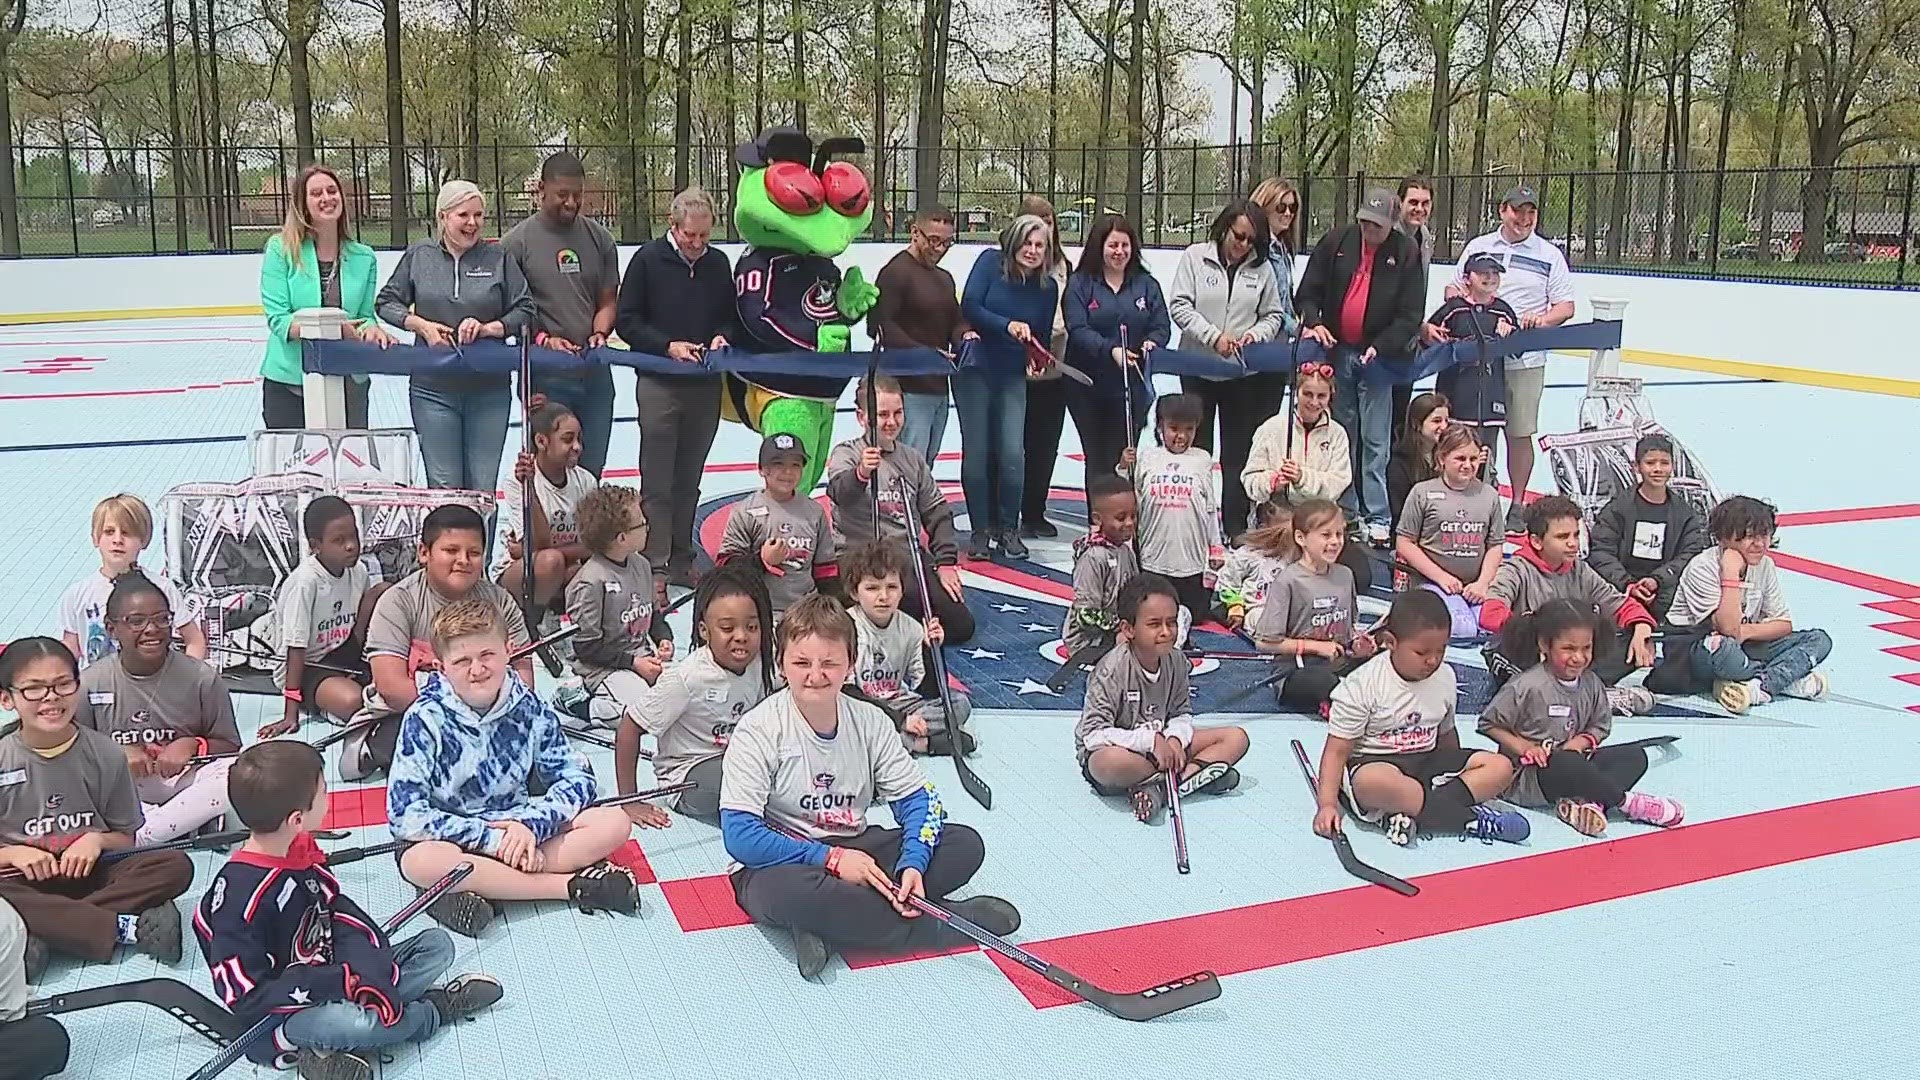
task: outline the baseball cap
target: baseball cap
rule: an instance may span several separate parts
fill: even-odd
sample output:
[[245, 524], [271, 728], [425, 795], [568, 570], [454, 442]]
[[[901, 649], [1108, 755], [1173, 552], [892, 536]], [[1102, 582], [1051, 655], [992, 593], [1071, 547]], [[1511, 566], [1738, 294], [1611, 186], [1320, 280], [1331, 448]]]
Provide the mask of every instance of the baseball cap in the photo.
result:
[[1394, 222], [1398, 207], [1392, 192], [1383, 188], [1368, 189], [1356, 215], [1357, 220], [1376, 224], [1385, 227], [1391, 227]]
[[1504, 273], [1505, 266], [1498, 257], [1488, 252], [1482, 252], [1474, 255], [1466, 260], [1464, 268], [1466, 272], [1489, 271], [1496, 273]]
[[1529, 185], [1521, 184], [1508, 189], [1502, 197], [1502, 205], [1516, 207], [1524, 205], [1538, 207], [1538, 195], [1535, 189]]
[[804, 446], [796, 436], [788, 433], [778, 433], [766, 436], [759, 451], [759, 464], [763, 467], [784, 462], [805, 465], [808, 460], [808, 454]]

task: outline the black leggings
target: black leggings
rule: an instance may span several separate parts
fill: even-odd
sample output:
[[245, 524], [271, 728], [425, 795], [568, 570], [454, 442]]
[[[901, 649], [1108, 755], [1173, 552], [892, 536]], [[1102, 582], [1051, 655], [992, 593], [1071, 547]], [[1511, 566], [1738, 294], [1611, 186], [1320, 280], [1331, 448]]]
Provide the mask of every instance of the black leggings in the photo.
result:
[[[262, 379], [262, 409], [263, 427], [267, 430], [299, 430], [307, 428], [303, 387], [267, 379]], [[348, 377], [345, 387], [347, 427], [351, 429], [364, 429], [368, 428], [369, 383]]]
[[32, 1017], [8, 1023], [0, 1023], [0, 1044], [7, 1048], [7, 1057], [0, 1061], [0, 1080], [41, 1080], [63, 1072], [68, 1064], [70, 1045], [69, 1037], [63, 1027], [51, 1017]]
[[1113, 474], [1126, 448], [1136, 446], [1147, 421], [1150, 397], [1144, 388], [1137, 388], [1132, 396], [1133, 415], [1130, 427], [1125, 416], [1127, 402], [1125, 397], [1111, 397], [1074, 383], [1064, 389], [1066, 406], [1072, 417], [1084, 455], [1084, 486], [1089, 487], [1093, 477]]
[[694, 766], [686, 776], [686, 780], [695, 784], [694, 788], [681, 794], [675, 807], [681, 814], [711, 823], [718, 824], [723, 757], [717, 755]]
[[1590, 757], [1574, 752], [1555, 750], [1545, 767], [1536, 768], [1535, 774], [1543, 797], [1551, 803], [1562, 798], [1589, 800], [1609, 809], [1619, 807], [1627, 792], [1640, 780], [1649, 766], [1645, 750], [1639, 747], [1601, 746]]
[[[1239, 379], [1218, 381], [1189, 376], [1181, 377], [1181, 391], [1201, 398], [1202, 416], [1194, 444], [1215, 455], [1222, 472], [1222, 513], [1225, 536], [1235, 536], [1248, 529], [1251, 504], [1240, 478], [1245, 468], [1255, 431], [1265, 421], [1278, 413], [1284, 400], [1288, 377], [1283, 373], [1267, 373]], [[1214, 429], [1216, 411], [1219, 423], [1219, 438], [1216, 443]]]
[[1206, 587], [1204, 573], [1189, 576], [1168, 578], [1175, 588], [1180, 604], [1188, 609], [1193, 623], [1197, 624], [1212, 618], [1212, 592]]
[[[960, 645], [972, 639], [976, 629], [976, 620], [964, 602], [954, 600], [940, 581], [931, 555], [923, 548], [920, 554], [929, 578], [928, 586], [932, 591], [932, 614], [941, 621], [946, 645]], [[924, 623], [926, 606], [921, 600], [916, 576], [910, 573], [905, 581], [900, 609]]]
[[1035, 525], [1045, 520], [1056, 461], [1059, 457], [1067, 405], [1064, 388], [1065, 378], [1028, 381], [1026, 385], [1027, 400], [1023, 431], [1024, 475], [1022, 524]]
[[[1342, 678], [1355, 664], [1349, 657], [1334, 661], [1316, 658], [1301, 660], [1299, 668], [1290, 674], [1276, 687], [1276, 697], [1281, 707], [1324, 718], [1323, 710], [1329, 702], [1331, 694]], [[1283, 658], [1280, 663], [1289, 662]]]
[[[736, 901], [755, 922], [814, 933], [836, 951], [867, 950], [896, 953], [961, 944], [960, 936], [932, 918], [904, 919], [872, 886], [843, 881], [819, 866], [781, 865], [759, 869], [742, 869], [731, 875]], [[942, 900], [966, 884], [984, 862], [984, 844], [978, 833], [966, 826], [947, 823], [923, 881], [928, 898]], [[891, 875], [901, 850], [902, 830], [872, 827], [834, 845], [864, 851]]]

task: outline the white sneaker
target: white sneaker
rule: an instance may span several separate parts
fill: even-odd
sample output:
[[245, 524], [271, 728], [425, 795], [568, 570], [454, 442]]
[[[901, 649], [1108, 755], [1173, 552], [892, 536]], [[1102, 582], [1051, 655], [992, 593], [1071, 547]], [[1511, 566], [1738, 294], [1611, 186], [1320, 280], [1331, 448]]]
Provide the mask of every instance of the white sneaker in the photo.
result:
[[375, 725], [368, 725], [342, 740], [339, 764], [339, 770], [342, 781], [351, 783], [365, 779], [373, 773], [371, 749], [367, 743]]
[[1653, 711], [1656, 701], [1654, 695], [1642, 686], [1615, 686], [1607, 688], [1606, 693], [1612, 713], [1617, 716], [1648, 715]]
[[1821, 700], [1826, 696], [1828, 689], [1828, 680], [1824, 674], [1816, 670], [1783, 688], [1780, 693], [1784, 696], [1809, 700]]
[[1378, 523], [1369, 523], [1366, 527], [1366, 534], [1370, 544], [1376, 547], [1386, 547], [1391, 539], [1391, 532], [1386, 525]]
[[1178, 607], [1178, 635], [1175, 648], [1184, 649], [1188, 642], [1189, 634], [1194, 618], [1193, 614], [1185, 605]]

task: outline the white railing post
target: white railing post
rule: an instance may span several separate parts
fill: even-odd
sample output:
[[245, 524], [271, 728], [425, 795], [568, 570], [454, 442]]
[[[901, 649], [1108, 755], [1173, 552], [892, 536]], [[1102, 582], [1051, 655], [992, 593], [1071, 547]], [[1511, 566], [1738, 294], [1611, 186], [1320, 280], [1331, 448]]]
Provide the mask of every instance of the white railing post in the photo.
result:
[[[349, 427], [346, 405], [346, 377], [303, 373], [303, 396], [306, 429], [339, 430]], [[297, 311], [294, 317], [303, 340], [339, 340], [342, 336], [347, 314], [339, 309], [320, 308]]]
[[[1593, 392], [1596, 379], [1617, 377], [1620, 371], [1621, 357], [1619, 348], [1592, 350], [1589, 361], [1588, 382], [1589, 393]], [[1595, 297], [1590, 300], [1592, 320], [1596, 322], [1604, 321], [1623, 322], [1625, 310], [1629, 303], [1628, 299], [1615, 297]]]

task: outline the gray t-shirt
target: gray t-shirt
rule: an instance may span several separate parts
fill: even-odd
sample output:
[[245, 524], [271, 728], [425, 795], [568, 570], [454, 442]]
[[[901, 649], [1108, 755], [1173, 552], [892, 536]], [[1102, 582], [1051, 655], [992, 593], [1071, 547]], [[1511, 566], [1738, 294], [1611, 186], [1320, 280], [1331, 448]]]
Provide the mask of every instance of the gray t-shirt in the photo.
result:
[[[952, 521], [953, 513], [924, 456], [915, 448], [897, 443], [883, 452], [877, 474], [879, 496], [880, 538], [905, 543], [907, 518], [903, 500], [910, 495], [915, 497], [914, 507], [925, 535], [924, 542], [936, 565], [955, 565], [959, 559]], [[868, 484], [859, 480], [857, 466], [867, 442], [864, 435], [836, 444], [829, 453], [825, 471], [828, 494], [834, 506], [832, 528], [837, 551], [874, 539], [875, 506]]]
[[657, 780], [663, 785], [681, 782], [692, 768], [723, 753], [737, 724], [749, 710], [760, 704], [766, 697], [760, 660], [754, 659], [742, 674], [736, 675], [717, 663], [704, 645], [681, 660], [668, 666], [637, 708], [636, 719], [643, 730], [655, 736], [657, 744], [652, 764]]
[[290, 648], [304, 649], [309, 660], [318, 660], [334, 651], [351, 636], [360, 605], [371, 584], [370, 575], [365, 563], [357, 560], [345, 573], [335, 577], [310, 553], [281, 584], [263, 630], [264, 639], [276, 643], [275, 681], [284, 687], [286, 674], [285, 652]]
[[1465, 584], [1478, 580], [1488, 545], [1504, 540], [1504, 521], [1496, 489], [1476, 479], [1470, 479], [1465, 490], [1455, 491], [1437, 477], [1412, 486], [1396, 526], [1398, 535], [1414, 538], [1427, 555], [1441, 567]]
[[123, 752], [107, 734], [81, 727], [72, 746], [55, 757], [47, 759], [26, 746], [17, 732], [0, 740], [0, 845], [30, 845], [58, 853], [87, 832], [113, 832], [133, 835], [145, 820]]
[[760, 547], [775, 536], [788, 541], [790, 556], [780, 564], [781, 575], [765, 575], [774, 614], [781, 615], [791, 605], [815, 591], [815, 569], [835, 562], [834, 538], [825, 511], [816, 500], [798, 494], [783, 504], [761, 490], [753, 493], [735, 507], [726, 524], [718, 555], [723, 561], [736, 555], [760, 566]]
[[650, 563], [636, 552], [619, 565], [597, 553], [581, 566], [566, 588], [566, 613], [579, 629], [573, 640], [573, 671], [592, 685], [612, 671], [631, 670], [635, 657], [655, 651], [651, 635], [656, 595]]
[[1068, 610], [1063, 630], [1063, 640], [1069, 655], [1113, 633], [1117, 627], [1117, 599], [1121, 588], [1139, 572], [1138, 560], [1131, 545], [1083, 543], [1078, 545], [1073, 577], [1073, 598]]
[[1130, 645], [1121, 642], [1108, 652], [1089, 674], [1081, 717], [1074, 731], [1078, 759], [1084, 763], [1094, 750], [1104, 746], [1115, 746], [1151, 754], [1155, 735], [1162, 734], [1190, 746], [1192, 738], [1189, 662], [1178, 650], [1161, 659], [1156, 672], [1146, 672]]
[[[411, 574], [383, 594], [373, 609], [367, 632], [367, 656], [393, 656], [407, 660], [409, 673], [416, 673], [424, 662], [437, 661], [432, 646], [431, 621], [441, 608], [455, 601], [444, 597], [430, 587], [424, 569]], [[470, 594], [486, 600], [501, 610], [508, 633], [509, 648], [515, 651], [531, 643], [521, 608], [505, 590], [491, 581], [476, 581]], [[374, 713], [391, 712], [370, 687], [367, 707]]]
[[854, 679], [862, 692], [875, 699], [894, 705], [914, 706], [921, 700], [916, 690], [925, 678], [925, 662], [922, 650], [926, 632], [919, 621], [897, 609], [886, 627], [876, 626], [858, 605], [848, 610], [855, 624], [857, 639]]
[[1355, 591], [1352, 572], [1342, 564], [1332, 564], [1325, 573], [1315, 574], [1302, 562], [1296, 562], [1280, 572], [1268, 589], [1265, 606], [1255, 627], [1255, 636], [1262, 640], [1299, 639], [1331, 641], [1345, 645], [1352, 640]]
[[[1482, 734], [1497, 726], [1531, 741], [1561, 745], [1583, 732], [1597, 741], [1604, 740], [1611, 732], [1612, 715], [1603, 682], [1589, 670], [1570, 687], [1555, 677], [1542, 663], [1509, 680], [1496, 694], [1481, 715], [1477, 727]], [[1521, 767], [1508, 794], [1512, 800], [1528, 806], [1545, 806], [1534, 767]]]
[[555, 228], [538, 212], [513, 227], [500, 243], [519, 262], [537, 309], [536, 328], [582, 347], [592, 335], [596, 310], [603, 292], [617, 291], [620, 281], [617, 245], [609, 230], [583, 215], [566, 228]]
[[201, 738], [220, 741], [238, 747], [241, 743], [230, 694], [214, 670], [204, 662], [170, 650], [158, 671], [149, 676], [135, 676], [124, 670], [122, 654], [116, 653], [83, 671], [74, 723], [107, 734], [116, 745], [158, 749], [179, 738]]
[[1173, 577], [1187, 577], [1204, 573], [1208, 569], [1210, 551], [1221, 544], [1218, 506], [1213, 487], [1213, 460], [1207, 452], [1196, 447], [1176, 456], [1158, 445], [1139, 448], [1133, 475], [1139, 508], [1138, 539], [1141, 569]]
[[[1693, 557], [1682, 571], [1668, 616], [1672, 625], [1689, 627], [1710, 621], [1719, 604], [1721, 587], [1720, 562], [1722, 548], [1716, 544]], [[1768, 556], [1742, 572], [1741, 622], [1750, 624], [1791, 617], [1774, 561]]]
[[831, 738], [820, 738], [801, 715], [790, 692], [783, 689], [748, 712], [733, 732], [724, 757], [721, 808], [762, 816], [770, 826], [817, 841], [856, 836], [867, 828], [867, 811], [874, 802], [891, 803], [932, 785], [914, 762], [885, 712], [877, 706], [840, 696], [836, 731]]

